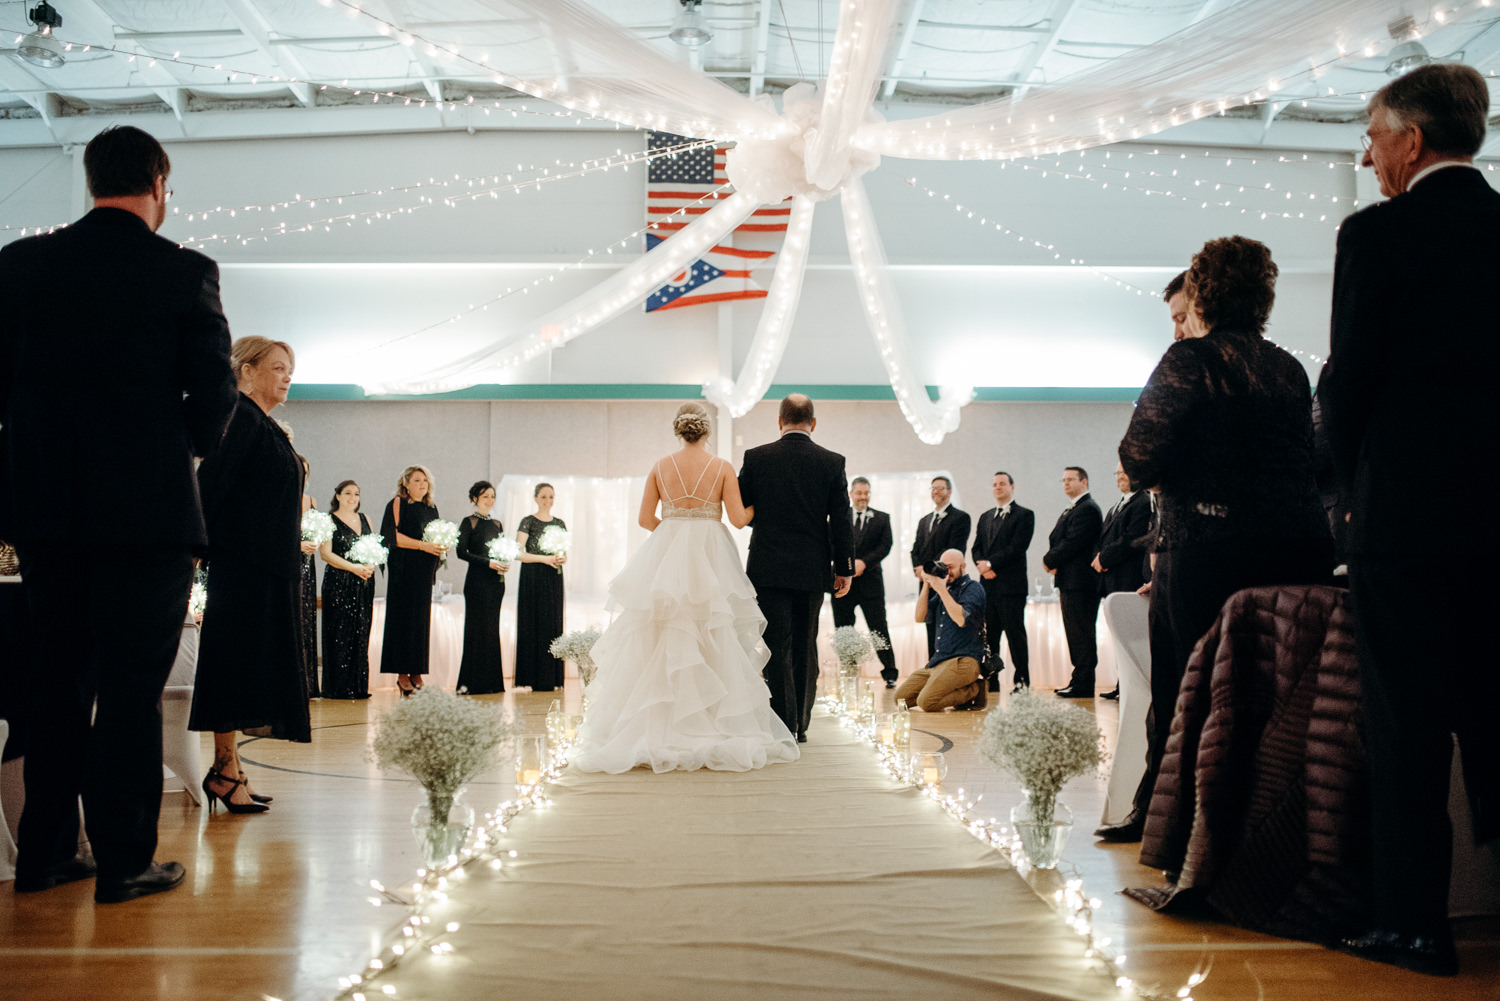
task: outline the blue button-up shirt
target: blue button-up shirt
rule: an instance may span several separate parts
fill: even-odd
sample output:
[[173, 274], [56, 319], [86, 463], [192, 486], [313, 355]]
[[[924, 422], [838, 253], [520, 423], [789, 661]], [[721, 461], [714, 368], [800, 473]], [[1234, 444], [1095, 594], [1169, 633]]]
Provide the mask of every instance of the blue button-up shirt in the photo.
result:
[[929, 622], [936, 616], [936, 631], [935, 652], [926, 667], [931, 668], [942, 662], [958, 657], [969, 657], [981, 662], [983, 658], [983, 634], [985, 599], [983, 585], [966, 574], [947, 584], [948, 592], [964, 611], [965, 623], [962, 627], [955, 624], [939, 594], [929, 591], [927, 613]]

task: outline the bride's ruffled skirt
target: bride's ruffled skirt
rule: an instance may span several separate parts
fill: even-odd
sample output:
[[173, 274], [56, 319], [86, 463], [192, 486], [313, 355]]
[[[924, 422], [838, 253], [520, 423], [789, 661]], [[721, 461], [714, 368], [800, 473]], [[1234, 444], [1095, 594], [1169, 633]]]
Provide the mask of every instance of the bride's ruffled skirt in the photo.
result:
[[728, 531], [719, 521], [686, 518], [665, 520], [611, 583], [607, 611], [619, 613], [592, 650], [599, 671], [589, 690], [590, 703], [572, 760], [581, 770], [620, 773], [645, 764], [657, 772], [700, 769], [747, 771], [774, 762], [797, 760], [799, 752], [793, 735], [772, 711], [761, 671], [769, 656], [761, 641], [765, 622]]

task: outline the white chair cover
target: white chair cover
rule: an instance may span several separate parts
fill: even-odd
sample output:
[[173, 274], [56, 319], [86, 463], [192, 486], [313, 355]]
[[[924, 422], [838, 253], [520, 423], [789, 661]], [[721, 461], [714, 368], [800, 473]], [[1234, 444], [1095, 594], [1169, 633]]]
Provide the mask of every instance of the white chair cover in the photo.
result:
[[[0, 881], [14, 879], [17, 849], [14, 837], [14, 825], [19, 818], [9, 819], [5, 807], [5, 798], [3, 794], [3, 779], [0, 779]], [[0, 718], [0, 753], [2, 753], [8, 738], [8, 722]]]
[[1149, 601], [1146, 597], [1129, 592], [1107, 595], [1102, 602], [1103, 617], [1113, 641], [1120, 693], [1119, 706], [1119, 729], [1101, 823], [1105, 826], [1123, 823], [1129, 815], [1136, 790], [1145, 772], [1147, 748], [1146, 721], [1151, 702], [1148, 613]]

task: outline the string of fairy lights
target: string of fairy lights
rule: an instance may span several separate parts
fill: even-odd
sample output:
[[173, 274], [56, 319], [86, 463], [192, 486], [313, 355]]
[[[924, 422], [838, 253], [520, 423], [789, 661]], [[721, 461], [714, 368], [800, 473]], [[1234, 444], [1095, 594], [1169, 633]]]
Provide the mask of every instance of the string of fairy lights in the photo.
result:
[[654, 220], [601, 248], [592, 248], [584, 255], [570, 262], [558, 266], [549, 274], [539, 277], [524, 285], [507, 287], [504, 291], [478, 303], [469, 304], [467, 308], [426, 326], [397, 336], [372, 346], [369, 351], [377, 351], [441, 327], [458, 322], [473, 314], [486, 311], [492, 306], [515, 294], [529, 294], [530, 290], [555, 281], [558, 275], [569, 270], [580, 269], [600, 256], [613, 254], [616, 248], [625, 249], [635, 240], [680, 217], [686, 217], [691, 209], [706, 201], [716, 200], [724, 195], [730, 186], [725, 184], [680, 207], [675, 211], [660, 219]]
[[[983, 796], [970, 798], [962, 787], [955, 794], [943, 791], [938, 782], [926, 781], [919, 768], [912, 766], [912, 756], [907, 748], [882, 742], [867, 701], [834, 696], [818, 699], [843, 727], [876, 750], [881, 766], [897, 781], [916, 788], [971, 835], [998, 853], [1025, 879], [1033, 870], [1018, 832], [996, 818], [982, 819], [973, 813]], [[1102, 907], [1102, 899], [1089, 893], [1076, 869], [1060, 888], [1043, 898], [1081, 940], [1084, 958], [1096, 972], [1111, 979], [1123, 996], [1153, 1001], [1193, 1001], [1192, 991], [1207, 978], [1207, 967], [1202, 963], [1187, 977], [1182, 986], [1166, 993], [1143, 986], [1125, 972], [1128, 955], [1117, 948], [1111, 937], [1094, 934], [1095, 913]], [[858, 678], [840, 678], [841, 686], [860, 683]]]
[[[461, 202], [497, 197], [504, 192], [540, 191], [543, 185], [619, 168], [628, 173], [631, 166], [713, 145], [711, 141], [692, 141], [668, 147], [628, 153], [618, 150], [611, 156], [571, 162], [556, 161], [551, 165], [519, 165], [512, 171], [465, 177], [456, 173], [453, 179], [419, 181], [306, 198], [300, 194], [264, 203], [191, 210], [184, 214], [174, 207], [174, 217], [190, 222], [205, 221], [216, 214], [234, 219], [242, 214], [270, 213], [298, 208], [316, 209], [319, 204], [342, 206], [346, 200], [418, 193], [418, 204], [345, 213], [297, 223], [281, 222], [245, 232], [184, 237], [182, 246], [197, 247], [237, 242], [242, 245], [276, 236], [330, 230], [337, 224], [351, 225], [359, 219], [369, 223], [438, 206], [456, 208]], [[0, 232], [19, 228], [19, 236], [65, 229], [67, 222], [44, 226], [0, 227]], [[440, 191], [461, 186], [464, 190], [454, 194], [428, 195], [428, 191]]]

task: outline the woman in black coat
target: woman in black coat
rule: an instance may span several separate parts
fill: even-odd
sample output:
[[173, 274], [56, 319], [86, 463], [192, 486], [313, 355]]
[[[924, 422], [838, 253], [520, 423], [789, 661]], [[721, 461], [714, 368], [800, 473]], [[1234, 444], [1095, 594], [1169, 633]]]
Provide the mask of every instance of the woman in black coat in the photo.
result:
[[289, 345], [261, 337], [246, 337], [233, 342], [231, 360], [242, 394], [220, 447], [199, 466], [198, 479], [208, 534], [207, 596], [189, 729], [214, 732], [215, 762], [201, 785], [211, 801], [221, 801], [232, 813], [264, 812], [271, 797], [257, 797], [249, 788], [236, 748], [236, 730], [301, 742], [310, 741], [310, 722], [301, 643], [302, 628], [300, 600], [302, 467], [283, 427], [268, 415], [286, 399], [295, 362]]
[[503, 525], [491, 516], [496, 498], [495, 486], [485, 480], [471, 485], [469, 496], [476, 512], [461, 521], [455, 552], [469, 564], [464, 584], [465, 608], [464, 644], [457, 686], [459, 691], [477, 695], [504, 692], [503, 664], [499, 633], [499, 618], [505, 591], [504, 573], [510, 569], [510, 564], [492, 559], [489, 553], [490, 543], [504, 535]]

